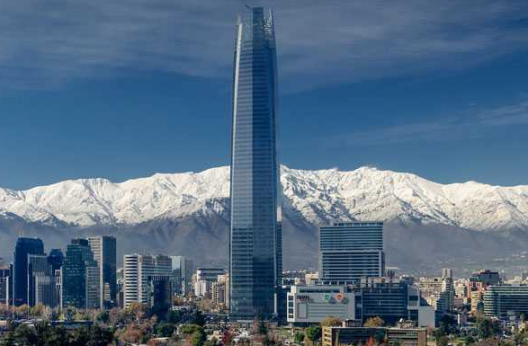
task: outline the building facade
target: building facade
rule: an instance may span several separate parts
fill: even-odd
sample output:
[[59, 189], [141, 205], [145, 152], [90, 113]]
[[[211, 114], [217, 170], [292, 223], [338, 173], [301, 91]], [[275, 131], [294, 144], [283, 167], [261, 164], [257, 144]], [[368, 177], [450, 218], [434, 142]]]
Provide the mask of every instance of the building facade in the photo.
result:
[[484, 305], [484, 312], [487, 317], [496, 317], [502, 319], [506, 319], [512, 317], [519, 317], [521, 314], [528, 315], [528, 285], [524, 284], [510, 285], [503, 284], [501, 285], [494, 285], [489, 287], [484, 293], [483, 299]]
[[333, 225], [320, 227], [319, 238], [319, 251], [320, 273], [322, 282], [328, 284], [343, 284], [356, 282], [363, 277], [382, 277], [385, 273], [385, 257], [383, 249], [383, 223], [373, 222], [352, 222], [348, 223], [334, 223]]
[[225, 269], [221, 268], [207, 267], [199, 267], [196, 272], [194, 285], [195, 291], [195, 295], [199, 297], [206, 296], [211, 296], [212, 292], [213, 284], [217, 282], [219, 276], [225, 274]]
[[[39, 282], [41, 283], [45, 281], [52, 276], [52, 267], [49, 263], [46, 254], [36, 255], [32, 254], [28, 256], [28, 292], [27, 301], [29, 306], [35, 306], [37, 303], [37, 290]], [[48, 303], [53, 303], [52, 302], [51, 299]], [[49, 304], [44, 305], [50, 306]]]
[[62, 291], [61, 300], [62, 308], [73, 307], [81, 309], [90, 308], [96, 309], [100, 307], [99, 302], [99, 279], [97, 263], [94, 258], [87, 239], [72, 239], [71, 244], [67, 246], [66, 255], [62, 269], [61, 282], [61, 287]]
[[117, 285], [116, 281], [117, 259], [117, 245], [115, 237], [107, 236], [98, 236], [94, 237], [89, 237], [88, 241], [98, 267], [99, 273], [99, 304], [103, 307], [110, 307], [114, 305], [116, 300]]
[[319, 323], [329, 316], [339, 317], [342, 320], [354, 320], [358, 318], [356, 315], [356, 293], [347, 291], [346, 286], [340, 286], [334, 285], [330, 286], [324, 285], [314, 285], [312, 286], [302, 285], [291, 286], [290, 291], [287, 295], [287, 322], [295, 325], [299, 325]]
[[424, 328], [385, 328], [381, 327], [377, 328], [357, 327], [323, 327], [322, 334], [322, 346], [337, 346], [381, 344], [408, 346], [427, 346], [427, 330]]
[[172, 274], [171, 285], [173, 290], [173, 294], [186, 295], [189, 291], [192, 281], [192, 276], [194, 272], [194, 264], [192, 260], [184, 256], [171, 256], [172, 264]]
[[42, 240], [37, 238], [18, 238], [16, 245], [14, 254], [13, 273], [13, 278], [12, 282], [13, 286], [13, 305], [18, 306], [28, 304], [28, 291], [29, 287], [28, 282], [28, 255], [44, 255], [44, 246]]
[[233, 320], [253, 320], [257, 315], [268, 319], [276, 313], [276, 291], [279, 285], [282, 261], [279, 198], [279, 167], [277, 155], [277, 69], [274, 27], [272, 14], [260, 7], [249, 8], [239, 17], [236, 29], [236, 40], [234, 65], [231, 169], [230, 262], [230, 315]]
[[152, 305], [152, 282], [153, 278], [158, 278], [155, 280], [162, 280], [162, 277], [171, 278], [172, 274], [172, 261], [169, 256], [159, 255], [155, 256], [151, 255], [129, 254], [124, 256], [123, 301], [124, 308], [128, 307], [133, 303], [139, 303], [148, 305]]

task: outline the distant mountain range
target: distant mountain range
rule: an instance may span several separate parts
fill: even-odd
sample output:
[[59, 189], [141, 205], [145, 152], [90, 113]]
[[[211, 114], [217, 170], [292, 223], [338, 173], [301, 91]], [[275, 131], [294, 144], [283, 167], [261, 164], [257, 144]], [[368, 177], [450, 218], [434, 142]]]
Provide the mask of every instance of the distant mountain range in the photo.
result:
[[[347, 172], [334, 169], [313, 171], [292, 169], [282, 166], [284, 230], [284, 261], [287, 268], [316, 268], [316, 226], [334, 221], [384, 221], [388, 265], [415, 272], [433, 272], [444, 266], [452, 267], [460, 271], [490, 266], [515, 270], [528, 265], [524, 251], [528, 248], [528, 186], [502, 187], [472, 182], [444, 185], [429, 181], [413, 174], [395, 172], [366, 167]], [[71, 180], [21, 191], [0, 188], [0, 249], [6, 258], [12, 253], [16, 236], [20, 234], [43, 237], [46, 247], [63, 246], [73, 237], [94, 234], [113, 234], [118, 237], [120, 254], [133, 251], [183, 254], [193, 257], [198, 263], [225, 265], [227, 261], [229, 201], [229, 167], [217, 167], [198, 173], [156, 174], [151, 177], [115, 183], [105, 179], [87, 179]]]

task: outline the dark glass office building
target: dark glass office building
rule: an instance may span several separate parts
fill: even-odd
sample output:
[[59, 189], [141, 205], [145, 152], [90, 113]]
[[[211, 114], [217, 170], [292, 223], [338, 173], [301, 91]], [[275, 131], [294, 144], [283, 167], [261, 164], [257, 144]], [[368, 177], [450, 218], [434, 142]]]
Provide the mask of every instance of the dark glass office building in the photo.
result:
[[35, 238], [18, 238], [15, 249], [14, 258], [13, 275], [14, 273], [13, 284], [13, 302], [15, 306], [18, 306], [28, 304], [28, 255], [44, 255], [44, 248], [42, 240]]
[[277, 154], [277, 71], [274, 29], [272, 13], [261, 8], [249, 8], [240, 16], [237, 24], [234, 62], [232, 149], [231, 176], [230, 290], [230, 299], [231, 319], [236, 320], [252, 320], [256, 317], [271, 318], [275, 312], [276, 289], [280, 281], [281, 268], [279, 190], [279, 168]]
[[52, 275], [55, 275], [56, 270], [59, 270], [62, 266], [64, 261], [64, 257], [63, 253], [61, 249], [52, 249], [47, 257], [48, 261], [52, 268]]
[[511, 317], [519, 317], [521, 314], [526, 315], [528, 314], [528, 285], [524, 284], [510, 285], [503, 284], [499, 285], [490, 286], [484, 294], [484, 312], [487, 317], [496, 317], [502, 319], [508, 319]]
[[320, 271], [323, 282], [327, 284], [344, 284], [356, 282], [364, 277], [380, 277], [385, 275], [385, 257], [383, 249], [383, 223], [375, 222], [348, 222], [346, 223], [335, 223], [330, 226], [324, 226], [320, 227], [319, 238], [319, 251]]
[[[91, 305], [89, 301], [88, 287], [91, 287], [90, 282], [93, 279], [91, 275], [93, 271], [97, 276], [97, 263], [94, 259], [87, 239], [72, 239], [71, 244], [67, 246], [66, 255], [62, 269], [62, 307], [64, 308], [69, 306], [83, 309]], [[94, 298], [98, 301], [98, 296]]]

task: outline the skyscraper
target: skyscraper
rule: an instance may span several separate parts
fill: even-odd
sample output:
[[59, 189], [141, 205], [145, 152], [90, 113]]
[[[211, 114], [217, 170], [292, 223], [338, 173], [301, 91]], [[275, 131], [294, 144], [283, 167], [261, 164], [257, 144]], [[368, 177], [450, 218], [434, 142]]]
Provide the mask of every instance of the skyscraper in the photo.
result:
[[235, 320], [252, 320], [256, 317], [270, 318], [275, 312], [275, 293], [280, 280], [280, 267], [282, 263], [280, 247], [279, 170], [277, 151], [277, 74], [276, 52], [273, 19], [271, 12], [259, 7], [249, 8], [238, 18], [234, 59], [233, 108], [231, 180], [230, 270], [230, 306], [231, 318]]
[[170, 257], [163, 255], [152, 256], [152, 255], [129, 254], [124, 256], [124, 278], [123, 282], [124, 300], [124, 308], [135, 302], [143, 304], [152, 304], [152, 280], [160, 281], [165, 276], [169, 284], [172, 273], [172, 262]]
[[116, 299], [116, 291], [117, 287], [116, 278], [116, 272], [117, 268], [116, 261], [116, 238], [108, 236], [97, 236], [95, 237], [89, 237], [88, 240], [91, 250], [94, 256], [94, 259], [97, 263], [99, 271], [99, 280], [100, 286], [99, 290], [100, 294], [100, 303], [101, 307], [110, 307]]
[[37, 284], [39, 280], [42, 281], [44, 277], [50, 277], [52, 273], [52, 268], [48, 261], [47, 255], [43, 254], [36, 255], [31, 253], [28, 257], [28, 290], [27, 303], [29, 306], [33, 306], [37, 304], [36, 298], [37, 294]]
[[14, 273], [13, 284], [13, 305], [18, 306], [28, 303], [28, 255], [34, 254], [35, 255], [44, 255], [44, 248], [42, 240], [35, 238], [18, 238], [15, 249], [14, 258], [13, 275]]
[[93, 254], [86, 239], [72, 239], [71, 244], [67, 246], [66, 257], [62, 269], [62, 308], [70, 306], [82, 309], [87, 308], [99, 308], [99, 279], [97, 263], [93, 258]]
[[383, 223], [375, 222], [351, 222], [347, 223], [336, 223], [330, 226], [326, 226], [320, 227], [319, 245], [320, 259], [320, 271], [323, 282], [330, 284], [343, 284], [357, 281], [363, 277], [379, 277], [384, 276], [385, 268], [385, 260], [383, 248]]
[[64, 260], [64, 256], [61, 249], [52, 249], [49, 254], [48, 257], [48, 262], [51, 266], [52, 268], [52, 275], [55, 275], [55, 272], [61, 268], [63, 264]]
[[194, 265], [192, 260], [186, 257], [182, 256], [170, 256], [172, 261], [172, 274], [171, 285], [173, 290], [173, 294], [181, 294], [185, 295], [187, 294], [192, 280], [192, 276], [194, 272]]

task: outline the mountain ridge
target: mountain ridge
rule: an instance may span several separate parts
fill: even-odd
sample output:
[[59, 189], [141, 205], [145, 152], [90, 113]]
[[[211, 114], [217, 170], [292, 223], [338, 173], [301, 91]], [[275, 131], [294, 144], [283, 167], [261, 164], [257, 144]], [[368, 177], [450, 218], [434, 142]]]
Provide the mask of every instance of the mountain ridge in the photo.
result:
[[[290, 269], [317, 268], [317, 226], [337, 221], [383, 221], [388, 265], [399, 267], [408, 272], [432, 274], [444, 267], [453, 267], [460, 271], [485, 267], [520, 270], [528, 265], [528, 258], [523, 253], [528, 246], [528, 186], [501, 187], [473, 182], [446, 184], [435, 183], [417, 175], [363, 167], [348, 172], [337, 169], [317, 170], [297, 170], [283, 166], [281, 171], [283, 223], [284, 266]], [[17, 235], [41, 237], [48, 248], [64, 247], [71, 238], [95, 235], [112, 235], [117, 236], [119, 256], [132, 252], [178, 254], [191, 257], [199, 265], [227, 265], [229, 234], [229, 167], [223, 166], [198, 172], [174, 173], [159, 173], [152, 176], [116, 183], [100, 178], [71, 180], [21, 191], [0, 188], [0, 253], [11, 254]]]
[[[528, 185], [522, 185], [507, 187], [473, 182], [442, 184], [431, 181], [414, 174], [382, 170], [372, 167], [361, 167], [352, 171], [342, 171], [336, 168], [321, 170], [297, 170], [283, 166], [281, 177], [284, 197], [283, 202], [285, 208], [291, 208], [299, 212], [306, 221], [316, 224], [327, 223], [333, 220], [372, 220], [388, 222], [393, 220], [431, 222], [481, 231], [496, 231], [504, 228], [528, 230]], [[0, 212], [10, 212], [30, 222], [48, 222], [54, 218], [75, 226], [91, 226], [99, 224], [136, 224], [160, 217], [178, 217], [196, 212], [206, 205], [208, 201], [229, 198], [229, 166], [209, 168], [200, 172], [170, 173], [158, 173], [151, 176], [115, 183], [105, 178], [94, 178], [70, 180], [20, 191], [0, 188]], [[226, 211], [216, 209], [215, 212], [221, 213]]]

